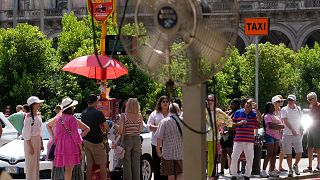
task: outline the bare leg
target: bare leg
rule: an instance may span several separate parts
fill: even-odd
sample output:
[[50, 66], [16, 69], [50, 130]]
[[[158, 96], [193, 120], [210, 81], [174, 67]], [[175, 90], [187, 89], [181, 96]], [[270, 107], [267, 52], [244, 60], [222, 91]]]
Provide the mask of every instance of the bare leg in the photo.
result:
[[292, 154], [287, 154], [287, 163], [290, 171], [291, 169], [292, 171]]
[[73, 166], [65, 166], [64, 175], [64, 179], [67, 180], [71, 180], [72, 178], [72, 176]]
[[266, 170], [266, 168], [271, 157], [273, 153], [274, 144], [267, 144], [266, 146], [267, 150], [267, 154], [265, 156], [263, 164], [263, 170]]
[[221, 171], [219, 172], [223, 173], [224, 171], [225, 164], [227, 159], [227, 149], [222, 149], [221, 160]]
[[299, 163], [301, 159], [302, 153], [297, 153], [295, 159], [295, 163], [293, 164], [298, 165], [298, 163]]
[[176, 179], [177, 180], [183, 180], [183, 174], [181, 173], [179, 174], [177, 174]]
[[[312, 164], [313, 154], [314, 148], [312, 147], [308, 147], [308, 165], [309, 163], [308, 168], [309, 166], [312, 170]], [[319, 163], [319, 160], [318, 161]]]
[[175, 175], [169, 175], [168, 178], [168, 180], [175, 180]]
[[273, 153], [270, 160], [270, 171], [274, 171], [275, 169], [276, 157], [279, 146], [279, 142], [276, 142], [274, 145], [273, 149]]

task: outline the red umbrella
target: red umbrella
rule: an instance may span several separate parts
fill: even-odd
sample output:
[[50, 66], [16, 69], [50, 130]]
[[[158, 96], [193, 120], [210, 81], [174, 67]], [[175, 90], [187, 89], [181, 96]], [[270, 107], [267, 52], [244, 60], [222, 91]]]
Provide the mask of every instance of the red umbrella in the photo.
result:
[[123, 75], [128, 74], [128, 71], [126, 67], [118, 61], [107, 56], [98, 55], [100, 61], [102, 66], [106, 68], [104, 68], [100, 67], [98, 60], [96, 56], [97, 55], [87, 55], [89, 56], [85, 56], [79, 57], [71, 61], [62, 68], [65, 72], [66, 71], [77, 74], [82, 75], [89, 78], [102, 80], [111, 79], [115, 79]]

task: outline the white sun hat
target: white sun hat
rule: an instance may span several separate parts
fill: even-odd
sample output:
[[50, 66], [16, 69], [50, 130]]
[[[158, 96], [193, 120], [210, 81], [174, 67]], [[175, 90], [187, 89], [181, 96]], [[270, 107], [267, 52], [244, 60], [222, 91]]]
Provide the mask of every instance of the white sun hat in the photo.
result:
[[40, 103], [44, 102], [44, 100], [40, 100], [39, 98], [35, 96], [32, 96], [28, 98], [27, 103], [29, 106], [35, 103]]
[[70, 107], [74, 106], [78, 104], [78, 101], [74, 100], [72, 100], [72, 99], [68, 97], [63, 99], [61, 104], [60, 104], [62, 107], [62, 111], [64, 111]]

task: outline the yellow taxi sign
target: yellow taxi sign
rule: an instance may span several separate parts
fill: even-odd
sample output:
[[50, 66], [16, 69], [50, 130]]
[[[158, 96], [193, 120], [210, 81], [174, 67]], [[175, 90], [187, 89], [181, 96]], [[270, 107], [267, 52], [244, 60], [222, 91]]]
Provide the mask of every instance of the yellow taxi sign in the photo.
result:
[[270, 19], [266, 17], [259, 17], [257, 18], [245, 18], [244, 21], [244, 31], [245, 35], [252, 36], [266, 36], [269, 34], [270, 26]]

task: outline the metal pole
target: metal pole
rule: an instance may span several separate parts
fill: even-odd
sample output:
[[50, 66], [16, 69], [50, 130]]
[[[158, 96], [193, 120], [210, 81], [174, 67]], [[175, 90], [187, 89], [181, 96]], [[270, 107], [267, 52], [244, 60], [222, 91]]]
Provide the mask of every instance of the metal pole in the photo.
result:
[[17, 24], [17, 19], [18, 5], [18, 0], [14, 0], [13, 5], [13, 28], [16, 28]]
[[[184, 134], [183, 135], [183, 180], [206, 180], [206, 168], [205, 145], [205, 141], [206, 135], [197, 134], [191, 131], [184, 126], [183, 129]], [[186, 86], [182, 87], [183, 99], [183, 105], [184, 115], [183, 121], [190, 126], [195, 129], [203, 131], [205, 130], [205, 103], [206, 93], [205, 85], [200, 84], [198, 85], [190, 86]]]
[[259, 63], [258, 59], [259, 45], [259, 36], [256, 36], [256, 42], [255, 57], [255, 98], [257, 106], [258, 109], [258, 105], [259, 97], [258, 99], [259, 93], [258, 95], [259, 87]]
[[40, 0], [40, 28], [43, 33], [44, 31], [44, 0]]

